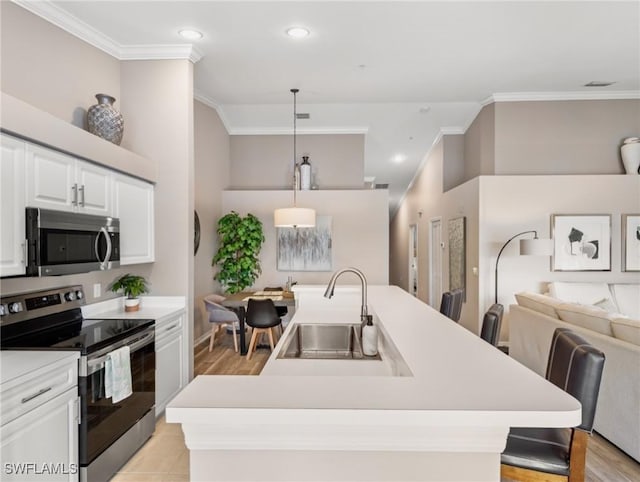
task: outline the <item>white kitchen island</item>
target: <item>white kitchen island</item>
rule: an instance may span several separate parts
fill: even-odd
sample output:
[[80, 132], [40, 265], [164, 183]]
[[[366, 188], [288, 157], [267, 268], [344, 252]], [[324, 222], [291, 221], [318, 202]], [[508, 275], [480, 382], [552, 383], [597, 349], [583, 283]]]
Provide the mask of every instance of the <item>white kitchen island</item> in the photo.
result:
[[181, 423], [190, 453], [191, 481], [499, 481], [499, 461], [510, 426], [566, 427], [581, 423], [580, 405], [576, 400], [476, 336], [397, 287], [373, 286], [368, 289], [368, 307], [381, 331], [382, 363], [365, 360], [309, 360], [283, 359], [276, 357], [287, 335], [296, 323], [358, 323], [360, 308], [360, 287], [337, 287], [335, 299], [322, 299], [323, 286], [296, 286], [297, 312], [260, 376], [198, 376], [167, 407], [167, 422]]

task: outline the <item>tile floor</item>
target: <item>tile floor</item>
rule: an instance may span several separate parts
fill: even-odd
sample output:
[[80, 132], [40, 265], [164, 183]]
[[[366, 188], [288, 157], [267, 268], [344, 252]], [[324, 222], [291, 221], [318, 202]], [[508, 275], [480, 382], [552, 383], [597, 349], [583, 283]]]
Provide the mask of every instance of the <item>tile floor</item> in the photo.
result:
[[182, 482], [189, 481], [189, 453], [184, 442], [184, 437], [179, 424], [170, 424], [166, 423], [163, 415], [156, 423], [156, 430], [149, 440], [110, 481], [113, 482]]

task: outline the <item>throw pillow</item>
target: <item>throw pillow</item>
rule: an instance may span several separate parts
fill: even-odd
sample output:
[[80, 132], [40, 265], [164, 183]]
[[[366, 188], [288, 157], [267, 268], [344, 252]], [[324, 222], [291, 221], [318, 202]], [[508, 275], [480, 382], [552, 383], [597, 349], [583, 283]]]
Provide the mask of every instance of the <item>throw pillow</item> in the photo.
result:
[[593, 304], [595, 306], [604, 310], [610, 313], [614, 313], [618, 311], [617, 307], [616, 306], [612, 300], [608, 298], [604, 298], [599, 301]]

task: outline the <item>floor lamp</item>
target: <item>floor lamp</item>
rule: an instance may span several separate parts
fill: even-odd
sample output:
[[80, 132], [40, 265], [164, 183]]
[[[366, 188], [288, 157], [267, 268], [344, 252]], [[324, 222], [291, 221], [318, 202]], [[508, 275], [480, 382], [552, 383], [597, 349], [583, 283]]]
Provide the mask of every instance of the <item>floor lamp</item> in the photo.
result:
[[533, 238], [520, 240], [520, 255], [529, 255], [546, 256], [551, 255], [552, 244], [550, 239], [542, 239], [538, 238], [537, 230], [529, 230], [516, 234], [504, 243], [499, 252], [497, 257], [495, 271], [495, 303], [498, 303], [498, 268], [501, 254], [505, 248], [510, 242], [518, 237], [528, 234], [534, 234]]

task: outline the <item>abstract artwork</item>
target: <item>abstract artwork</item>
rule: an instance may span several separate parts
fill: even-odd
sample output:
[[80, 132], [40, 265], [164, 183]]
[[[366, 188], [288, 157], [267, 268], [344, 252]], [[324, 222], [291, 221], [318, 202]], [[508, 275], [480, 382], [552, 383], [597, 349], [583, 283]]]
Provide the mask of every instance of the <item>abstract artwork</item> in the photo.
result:
[[552, 271], [611, 271], [611, 215], [591, 215], [585, 214], [583, 215], [552, 215], [551, 222], [551, 228], [554, 247], [552, 263]]
[[640, 271], [640, 214], [622, 215], [622, 233], [623, 247], [622, 251], [623, 255], [623, 271]]
[[449, 290], [462, 289], [465, 294], [465, 281], [466, 275], [465, 266], [466, 262], [465, 257], [465, 246], [466, 242], [465, 237], [465, 217], [461, 217], [449, 220], [448, 225], [449, 257]]
[[331, 216], [317, 216], [315, 228], [277, 228], [277, 271], [332, 271], [332, 243]]

